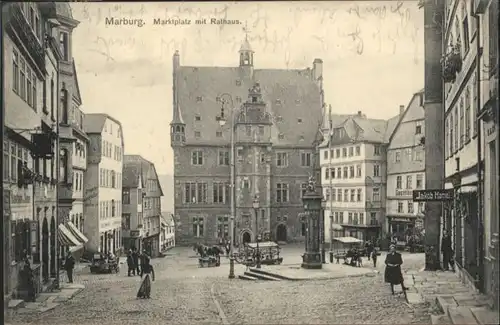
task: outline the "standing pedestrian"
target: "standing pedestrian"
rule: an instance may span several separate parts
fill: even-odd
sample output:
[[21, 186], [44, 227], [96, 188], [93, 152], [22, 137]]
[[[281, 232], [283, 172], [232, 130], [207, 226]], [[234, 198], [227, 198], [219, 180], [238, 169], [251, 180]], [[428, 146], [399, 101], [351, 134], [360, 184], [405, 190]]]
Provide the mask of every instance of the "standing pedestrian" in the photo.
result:
[[390, 283], [391, 289], [392, 294], [394, 294], [394, 285], [401, 285], [404, 292], [409, 289], [404, 286], [404, 281], [402, 273], [401, 266], [403, 263], [402, 257], [400, 253], [396, 252], [396, 248], [394, 244], [390, 246], [390, 251], [386, 257], [385, 262], [386, 266], [385, 270], [384, 277], [386, 283]]
[[147, 259], [143, 261], [147, 264], [143, 264], [141, 268], [141, 272], [145, 275], [141, 283], [141, 285], [137, 294], [138, 299], [139, 298], [145, 298], [149, 299], [150, 298], [151, 290], [151, 282], [155, 280], [155, 275], [153, 266], [150, 263], [150, 261], [151, 260]]
[[134, 260], [132, 255], [132, 251], [130, 249], [127, 254], [127, 260], [128, 272], [128, 276], [135, 275], [136, 267], [134, 263]]
[[371, 258], [373, 262], [373, 265], [376, 269], [377, 264], [378, 252], [376, 248], [374, 248], [371, 253]]
[[71, 252], [68, 251], [65, 261], [64, 266], [64, 270], [65, 268], [68, 277], [68, 281], [69, 283], [73, 283], [73, 272], [75, 265], [75, 260], [71, 253]]
[[132, 249], [132, 256], [133, 264], [135, 269], [133, 274], [138, 276], [140, 275], [139, 264], [139, 255], [135, 247], [133, 248]]
[[441, 251], [443, 255], [443, 268], [446, 272], [447, 271], [451, 268], [453, 269], [452, 260], [453, 253], [451, 237], [449, 232], [447, 229], [444, 234], [441, 245]]

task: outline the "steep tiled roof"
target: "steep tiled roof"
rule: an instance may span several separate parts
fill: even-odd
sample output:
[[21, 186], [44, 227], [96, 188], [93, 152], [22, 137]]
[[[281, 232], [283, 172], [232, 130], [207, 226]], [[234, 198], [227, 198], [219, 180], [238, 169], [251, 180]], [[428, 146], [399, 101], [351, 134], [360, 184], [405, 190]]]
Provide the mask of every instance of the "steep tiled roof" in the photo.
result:
[[99, 113], [93, 113], [89, 114], [85, 115], [84, 125], [84, 129], [86, 133], [101, 133], [103, 130], [106, 119], [109, 119], [113, 121], [119, 125], [122, 130], [122, 136], [123, 134], [123, 130], [120, 122], [114, 118], [107, 114]]
[[[388, 120], [376, 119], [372, 119], [358, 113], [359, 114], [345, 115], [332, 115], [333, 128], [343, 127], [349, 137], [355, 141], [367, 141], [379, 143], [388, 143], [391, 135], [395, 128], [399, 120], [399, 115]], [[328, 146], [328, 128], [324, 128], [325, 140], [320, 145], [320, 147], [324, 147]], [[323, 124], [324, 126], [328, 126], [328, 122]]]
[[[237, 67], [191, 67], [181, 66], [177, 71], [177, 87], [179, 104], [186, 127], [186, 144], [227, 144], [230, 135], [228, 127], [221, 129], [216, 119], [221, 110], [221, 103], [216, 99], [224, 94], [230, 94], [232, 98], [234, 107], [239, 108], [248, 97], [248, 91], [256, 82], [260, 83], [263, 99], [267, 105], [267, 112], [272, 115], [274, 124], [272, 135], [273, 144], [289, 146], [311, 145], [316, 137], [318, 126], [322, 118], [322, 106], [319, 86], [313, 81], [311, 70], [292, 70], [266, 69], [253, 71], [253, 78], [249, 78], [244, 69]], [[224, 133], [222, 138], [215, 136], [218, 129]], [[200, 132], [200, 138], [195, 137], [195, 131]], [[195, 116], [199, 116], [199, 121], [195, 120]], [[279, 134], [284, 134], [281, 140]], [[227, 116], [231, 113], [226, 111]]]
[[[124, 155], [123, 163], [124, 169], [124, 177], [127, 170], [127, 177], [130, 183], [134, 185], [129, 187], [138, 187], [139, 175], [142, 182], [142, 187], [146, 187], [146, 182], [148, 178], [148, 173], [151, 168], [157, 178], [158, 176], [153, 163], [139, 155]], [[160, 182], [158, 181], [160, 196], [163, 196], [163, 193]], [[123, 180], [123, 184], [125, 185], [125, 180]]]
[[87, 133], [101, 133], [103, 129], [107, 116], [106, 114], [87, 114], [85, 115], [84, 124], [84, 131]]

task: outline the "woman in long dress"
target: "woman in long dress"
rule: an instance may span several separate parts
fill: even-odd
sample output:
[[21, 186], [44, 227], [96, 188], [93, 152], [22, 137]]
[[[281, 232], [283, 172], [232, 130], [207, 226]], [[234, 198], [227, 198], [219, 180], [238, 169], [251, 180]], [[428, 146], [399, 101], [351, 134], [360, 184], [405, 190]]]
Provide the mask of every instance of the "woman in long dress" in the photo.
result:
[[394, 294], [394, 285], [401, 285], [404, 292], [408, 289], [404, 285], [404, 281], [402, 273], [401, 266], [403, 262], [401, 254], [396, 251], [395, 245], [390, 245], [390, 251], [387, 255], [385, 261], [386, 266], [385, 270], [384, 277], [386, 283], [390, 283], [391, 289], [392, 294]]
[[149, 258], [146, 263], [147, 264], [144, 264], [142, 268], [141, 273], [143, 273], [143, 278], [138, 292], [137, 295], [138, 298], [148, 299], [150, 298], [151, 290], [151, 282], [155, 280], [155, 275], [153, 267], [150, 263]]

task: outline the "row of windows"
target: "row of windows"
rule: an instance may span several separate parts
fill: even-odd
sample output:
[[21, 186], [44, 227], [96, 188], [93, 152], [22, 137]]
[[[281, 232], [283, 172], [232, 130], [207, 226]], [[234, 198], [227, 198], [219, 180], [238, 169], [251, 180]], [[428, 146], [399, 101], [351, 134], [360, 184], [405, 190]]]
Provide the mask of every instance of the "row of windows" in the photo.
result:
[[[4, 141], [3, 162], [2, 161], [3, 169], [3, 180], [7, 182], [17, 182], [20, 176], [19, 174], [23, 166], [27, 168], [33, 167], [33, 172], [40, 175], [45, 178], [48, 178], [52, 180], [56, 180], [56, 172], [55, 159], [38, 159], [34, 161], [31, 157], [28, 149], [14, 142], [6, 140]], [[67, 167], [64, 155], [61, 155], [60, 173], [61, 171], [60, 179], [66, 181], [66, 175]]]
[[[323, 154], [325, 160], [326, 159], [344, 158], [348, 157], [359, 156], [361, 155], [361, 147], [359, 146], [349, 146], [351, 147], [337, 148], [338, 149], [325, 150]], [[379, 145], [374, 145], [374, 155], [378, 155], [377, 156], [381, 155], [381, 146]]]
[[[333, 168], [328, 168], [324, 170], [324, 176], [326, 180], [330, 179], [339, 179], [358, 178], [362, 178], [362, 166], [358, 164], [359, 165], [355, 165]], [[373, 168], [373, 177], [380, 177], [380, 165], [374, 163]]]
[[146, 210], [155, 209], [160, 209], [161, 207], [161, 201], [159, 197], [152, 197], [148, 198], [145, 198], [144, 201], [144, 207]]
[[100, 219], [108, 218], [118, 216], [120, 216], [122, 208], [121, 207], [121, 201], [109, 200], [111, 201], [103, 201], [99, 202], [99, 209], [100, 207], [99, 213]]
[[[205, 162], [205, 158], [202, 150], [196, 150], [191, 153], [191, 165], [202, 166]], [[285, 152], [276, 152], [276, 166], [281, 167], [285, 167], [289, 166], [289, 153]], [[221, 150], [218, 153], [217, 161], [218, 165], [223, 166], [228, 166], [230, 163], [230, 155], [229, 151]], [[300, 152], [300, 166], [305, 167], [312, 167], [312, 153], [308, 152]], [[260, 153], [260, 160], [262, 164], [268, 161], [266, 153]], [[239, 160], [243, 159], [243, 149], [238, 148], [236, 155]]]
[[115, 188], [121, 188], [122, 186], [122, 177], [121, 173], [116, 173], [115, 171], [102, 168], [100, 168], [99, 173], [99, 185], [100, 187]]
[[[424, 174], [417, 174], [416, 177], [416, 189], [422, 189], [424, 185], [423, 182], [424, 178]], [[415, 175], [407, 175], [406, 178], [406, 189], [413, 189], [413, 176]], [[397, 176], [396, 179], [396, 189], [402, 189], [403, 187], [403, 177], [401, 176]]]
[[[412, 201], [408, 201], [407, 200], [406, 205], [407, 208], [405, 212], [405, 206], [404, 201], [398, 201], [397, 206], [397, 212], [400, 213], [407, 213], [411, 214], [415, 213], [414, 206], [414, 202]], [[418, 213], [423, 213], [424, 211], [424, 203], [422, 202], [418, 202], [417, 209]]]
[[[202, 182], [190, 182], [184, 184], [184, 204], [194, 204], [201, 203], [205, 204], [210, 203], [228, 203], [230, 198], [230, 187], [229, 183], [224, 182], [212, 184], [212, 197], [209, 203], [208, 183]], [[287, 203], [290, 199], [290, 186], [286, 183], [276, 183], [275, 201], [278, 203]], [[307, 188], [307, 183], [300, 184], [301, 196], [305, 195]], [[243, 187], [248, 189], [250, 187], [247, 179], [244, 183]]]
[[454, 108], [452, 108], [445, 121], [445, 155], [447, 159], [452, 156], [466, 144], [471, 140], [471, 130], [474, 137], [477, 133], [477, 126], [475, 122], [475, 117], [477, 113], [476, 107], [477, 95], [476, 86], [477, 82], [474, 75], [471, 78], [473, 81], [471, 86], [467, 85], [463, 94]]
[[29, 65], [23, 56], [15, 49], [13, 52], [13, 91], [31, 107], [37, 112], [37, 87], [38, 79], [35, 73]]
[[121, 161], [122, 159], [122, 148], [111, 143], [105, 140], [102, 140], [102, 145], [101, 152], [104, 157], [112, 158], [117, 161]]
[[18, 180], [18, 176], [19, 164], [23, 164], [26, 163], [29, 167], [31, 164], [31, 158], [29, 155], [29, 150], [14, 142], [4, 141], [3, 154], [3, 181], [9, 181], [14, 182]]
[[[365, 217], [363, 212], [335, 212], [330, 216], [330, 220], [332, 223], [339, 224], [361, 225], [365, 225]], [[370, 220], [366, 220], [372, 225], [378, 224], [377, 223], [376, 213], [372, 212], [370, 215]], [[344, 218], [345, 215], [348, 218]]]
[[[108, 123], [105, 123], [104, 126], [104, 132], [106, 132], [112, 135], [113, 135], [113, 123], [109, 123], [109, 127], [108, 128]], [[121, 130], [119, 126], [118, 125], [116, 132], [117, 138], [121, 138]]]
[[[339, 189], [335, 188], [331, 190], [327, 188], [325, 191], [325, 201], [342, 202], [363, 202], [363, 195], [362, 189]], [[376, 202], [380, 202], [380, 188], [372, 188], [372, 201]]]
[[407, 149], [399, 150], [395, 150], [394, 157], [394, 161], [399, 164], [402, 160], [402, 155], [406, 155], [407, 158], [403, 160], [404, 162], [411, 161], [422, 161], [423, 157], [423, 150], [420, 150], [420, 148], [415, 149], [411, 148], [405, 148]]

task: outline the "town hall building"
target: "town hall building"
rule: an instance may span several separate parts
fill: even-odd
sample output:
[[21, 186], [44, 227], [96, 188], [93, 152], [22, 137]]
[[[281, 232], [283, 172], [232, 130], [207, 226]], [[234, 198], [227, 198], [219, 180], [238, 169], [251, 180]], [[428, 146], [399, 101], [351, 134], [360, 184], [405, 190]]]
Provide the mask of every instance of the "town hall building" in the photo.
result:
[[[173, 118], [171, 124], [171, 145], [174, 151], [175, 215], [177, 227], [176, 240], [179, 245], [198, 242], [205, 243], [215, 243], [233, 238], [236, 243], [255, 241], [257, 237], [283, 242], [304, 240], [306, 228], [300, 215], [303, 210], [302, 198], [309, 176], [315, 172], [315, 149], [318, 142], [323, 114], [322, 59], [315, 59], [312, 68], [298, 69], [254, 69], [254, 53], [246, 37], [239, 51], [239, 66], [227, 67], [209, 67], [181, 66], [178, 50], [173, 56]], [[235, 231], [233, 235], [229, 234], [231, 186], [230, 182], [231, 162], [230, 150], [232, 130], [234, 130], [235, 197]], [[221, 117], [228, 119], [225, 125], [219, 124]]]

